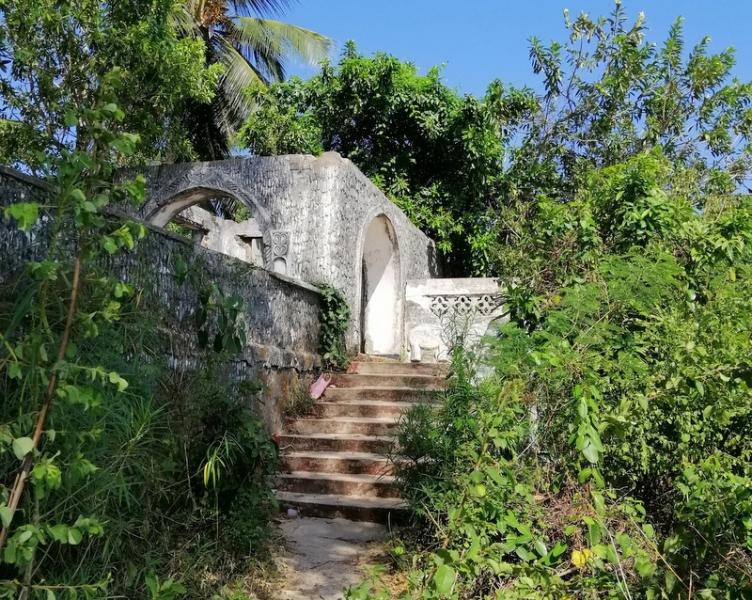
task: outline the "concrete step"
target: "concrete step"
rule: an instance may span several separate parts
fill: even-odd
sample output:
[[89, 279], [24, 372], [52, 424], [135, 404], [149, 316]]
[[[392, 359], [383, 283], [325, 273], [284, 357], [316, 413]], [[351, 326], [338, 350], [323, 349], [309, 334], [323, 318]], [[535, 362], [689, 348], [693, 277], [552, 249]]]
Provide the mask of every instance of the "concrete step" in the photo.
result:
[[353, 362], [349, 364], [348, 373], [368, 375], [424, 375], [445, 377], [449, 370], [449, 365], [445, 363], [412, 363], [384, 361], [373, 361], [369, 362]]
[[340, 402], [329, 402], [325, 401], [314, 404], [313, 411], [316, 416], [322, 418], [352, 417], [383, 418], [387, 417], [396, 421], [407, 410], [415, 403], [404, 402], [400, 402], [357, 400], [348, 400]]
[[384, 456], [392, 451], [396, 443], [393, 437], [401, 414], [418, 402], [436, 403], [447, 384], [444, 366], [394, 363], [352, 363], [350, 374], [335, 374], [323, 397], [314, 404], [313, 415], [307, 418], [291, 419], [285, 423], [284, 433], [278, 437], [285, 472], [277, 477], [277, 496], [282, 506], [296, 507], [303, 516], [332, 518], [337, 517], [362, 521], [390, 522], [406, 511], [393, 482], [394, 465]]
[[277, 475], [276, 480], [277, 490], [296, 493], [350, 496], [373, 498], [398, 498], [398, 492], [394, 485], [394, 477], [365, 474], [350, 474], [301, 471]]
[[439, 390], [445, 388], [447, 384], [445, 377], [426, 375], [403, 375], [349, 374], [343, 374], [337, 373], [332, 375], [331, 385], [340, 388], [367, 387], [400, 387], [412, 389], [429, 390]]
[[284, 453], [293, 451], [298, 452], [314, 451], [319, 452], [360, 452], [387, 455], [393, 444], [393, 438], [386, 436], [371, 436], [355, 434], [292, 434], [284, 433], [278, 437], [280, 449]]
[[368, 436], [388, 436], [396, 430], [397, 423], [393, 417], [379, 418], [349, 417], [340, 417], [331, 419], [317, 418], [311, 418], [297, 419], [286, 423], [285, 433], [306, 435], [315, 434], [356, 434]]
[[377, 387], [369, 386], [347, 387], [334, 387], [330, 386], [326, 390], [323, 397], [324, 401], [331, 402], [351, 401], [355, 400], [373, 402], [403, 402], [407, 403], [426, 402], [437, 402], [437, 390], [424, 390], [405, 387]]
[[332, 452], [294, 451], [285, 453], [282, 457], [283, 470], [288, 473], [297, 471], [381, 475], [392, 475], [394, 470], [392, 462], [385, 457], [375, 453], [355, 452]]
[[342, 518], [357, 521], [366, 521], [390, 524], [404, 517], [406, 506], [402, 500], [394, 498], [372, 498], [352, 496], [312, 494], [303, 494], [290, 492], [278, 491], [276, 496], [282, 508], [295, 508], [303, 517]]

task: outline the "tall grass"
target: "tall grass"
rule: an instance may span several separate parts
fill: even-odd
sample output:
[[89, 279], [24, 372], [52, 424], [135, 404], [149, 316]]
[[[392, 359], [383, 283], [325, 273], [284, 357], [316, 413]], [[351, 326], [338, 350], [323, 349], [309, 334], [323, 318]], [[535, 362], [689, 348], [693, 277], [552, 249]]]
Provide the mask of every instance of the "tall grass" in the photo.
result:
[[[236, 382], [218, 375], [227, 356], [205, 354], [200, 368], [177, 373], [167, 367], [158, 312], [132, 299], [124, 302], [117, 320], [99, 324], [98, 336], [80, 337], [74, 358], [81, 365], [98, 365], [115, 372], [129, 383], [122, 393], [104, 387], [97, 407], [89, 408], [65, 402], [53, 402], [46, 426], [43, 451], [36, 464], [39, 469], [48, 464], [60, 469], [59, 487], [41, 492], [41, 486], [30, 486], [14, 522], [73, 524], [83, 516], [95, 520], [102, 532], [84, 537], [78, 545], [48, 543], [37, 547], [30, 567], [20, 570], [7, 563], [0, 565], [0, 580], [24, 582], [32, 596], [54, 593], [136, 598], [172, 598], [184, 586], [187, 598], [204, 598], [221, 593], [226, 584], [242, 576], [251, 563], [266, 560], [271, 531], [269, 523], [275, 507], [268, 480], [277, 467], [277, 449], [251, 408], [258, 386]], [[0, 431], [27, 431], [36, 411], [27, 390], [4, 374], [0, 379]], [[233, 458], [224, 463], [219, 484], [214, 487], [203, 482], [203, 471], [212, 448], [222, 439], [234, 439]], [[0, 289], [0, 331], [5, 331], [13, 318], [17, 287]], [[0, 455], [0, 481], [6, 490], [12, 483], [16, 465], [7, 447]], [[52, 299], [48, 313], [54, 314], [56, 300]], [[61, 592], [54, 592], [48, 585], [58, 586]], [[94, 303], [93, 295], [82, 295]]]

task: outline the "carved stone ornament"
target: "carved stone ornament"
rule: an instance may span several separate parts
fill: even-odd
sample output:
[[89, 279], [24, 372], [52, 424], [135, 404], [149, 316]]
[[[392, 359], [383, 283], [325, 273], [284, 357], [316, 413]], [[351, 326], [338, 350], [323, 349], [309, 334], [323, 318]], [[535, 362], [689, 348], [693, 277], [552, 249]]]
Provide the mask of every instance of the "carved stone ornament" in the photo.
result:
[[291, 237], [291, 233], [288, 231], [273, 231], [271, 236], [272, 238], [272, 260], [279, 258], [287, 259], [289, 254]]
[[270, 233], [269, 245], [265, 247], [267, 251], [267, 267], [276, 272], [287, 275], [291, 274], [291, 263], [290, 259], [291, 249], [291, 239], [292, 235], [290, 231], [275, 230]]
[[463, 315], [477, 314], [484, 316], [489, 316], [502, 304], [500, 296], [489, 294], [484, 294], [480, 295], [437, 295], [431, 297], [430, 311], [439, 318], [451, 312]]

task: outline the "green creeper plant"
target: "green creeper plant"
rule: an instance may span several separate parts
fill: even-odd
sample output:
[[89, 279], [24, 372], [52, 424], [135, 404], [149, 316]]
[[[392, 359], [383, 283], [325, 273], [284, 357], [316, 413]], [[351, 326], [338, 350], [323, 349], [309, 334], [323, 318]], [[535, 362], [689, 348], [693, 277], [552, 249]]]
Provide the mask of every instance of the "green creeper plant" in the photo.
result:
[[351, 311], [342, 292], [327, 284], [318, 284], [321, 294], [320, 328], [319, 339], [319, 348], [326, 364], [330, 369], [345, 370], [349, 360], [346, 344], [346, 335], [349, 325]]
[[198, 291], [198, 305], [194, 313], [194, 322], [198, 332], [198, 342], [201, 349], [206, 349], [209, 345], [212, 329], [214, 332], [211, 348], [216, 352], [228, 351], [232, 354], [239, 354], [247, 342], [246, 331], [246, 323], [242, 315], [244, 305], [243, 298], [238, 294], [226, 292], [215, 283], [205, 281], [200, 268], [191, 268], [181, 255], [176, 255], [173, 264], [176, 280], [181, 285], [187, 281]]

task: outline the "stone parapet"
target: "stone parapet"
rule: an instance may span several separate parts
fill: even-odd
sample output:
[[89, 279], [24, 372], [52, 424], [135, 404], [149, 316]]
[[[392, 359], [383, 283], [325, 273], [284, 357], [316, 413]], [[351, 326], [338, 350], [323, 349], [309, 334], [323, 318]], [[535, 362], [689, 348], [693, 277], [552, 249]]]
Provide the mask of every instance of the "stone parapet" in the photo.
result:
[[[179, 283], [175, 275], [175, 262], [179, 256], [197, 272], [204, 283], [215, 283], [226, 293], [239, 295], [243, 300], [242, 318], [247, 324], [247, 342], [239, 355], [232, 358], [223, 370], [224, 375], [237, 380], [254, 380], [266, 384], [258, 407], [271, 431], [277, 431], [281, 424], [280, 416], [298, 387], [305, 385], [307, 378], [323, 364], [317, 352], [319, 331], [320, 292], [315, 286], [200, 246], [188, 239], [147, 223], [147, 236], [138, 242], [134, 250], [103, 258], [96, 266], [139, 290], [143, 309], [159, 315], [159, 329], [168, 366], [176, 370], [196, 368], [201, 360], [193, 318], [199, 292], [188, 282]], [[6, 168], [0, 172], [0, 284], [23, 276], [26, 263], [46, 258], [53, 219], [42, 210], [37, 226], [28, 232], [21, 232], [12, 221], [4, 218], [2, 209], [12, 203], [34, 201], [49, 205], [46, 183]], [[60, 243], [61, 248], [73, 246], [62, 233]]]
[[455, 279], [424, 279], [407, 281], [405, 296], [405, 345], [409, 350], [410, 361], [441, 362], [450, 360], [450, 349], [461, 343], [467, 350], [476, 350], [493, 321], [506, 319], [499, 292], [498, 280], [491, 278], [459, 278]]
[[[134, 216], [156, 225], [164, 226], [190, 207], [218, 196], [234, 198], [248, 209], [258, 233], [244, 236], [236, 232], [235, 224], [225, 224], [227, 240], [211, 235], [206, 245], [240, 257], [243, 241], [237, 242], [237, 236], [253, 239], [250, 255], [257, 256], [259, 247], [262, 255], [259, 261], [265, 268], [302, 281], [329, 284], [343, 292], [352, 310], [352, 317], [347, 339], [351, 350], [365, 349], [373, 342], [367, 350], [379, 354], [400, 355], [403, 327], [401, 311], [406, 280], [435, 277], [438, 271], [435, 244], [410, 222], [409, 218], [350, 161], [334, 153], [326, 153], [319, 157], [300, 155], [242, 158], [221, 161], [164, 165], [145, 170], [148, 202], [134, 211]], [[364, 268], [364, 255], [373, 254], [366, 238], [374, 223], [383, 224], [381, 230], [389, 229], [390, 243], [388, 250], [395, 255], [388, 269], [388, 285], [379, 285], [380, 269], [369, 274]], [[386, 324], [377, 322], [383, 314], [373, 308], [388, 305], [388, 313], [395, 317]], [[379, 329], [395, 329], [396, 339], [377, 340]], [[205, 229], [211, 233], [217, 229], [209, 222]]]

